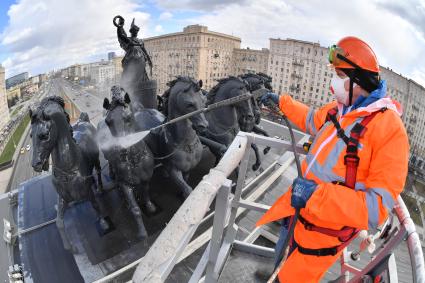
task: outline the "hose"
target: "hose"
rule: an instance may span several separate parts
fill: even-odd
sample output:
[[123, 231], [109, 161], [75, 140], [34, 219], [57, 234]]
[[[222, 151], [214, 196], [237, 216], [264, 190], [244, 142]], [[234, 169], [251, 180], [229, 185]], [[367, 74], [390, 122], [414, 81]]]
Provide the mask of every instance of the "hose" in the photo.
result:
[[[293, 236], [295, 227], [299, 217], [300, 212], [300, 208], [297, 208], [291, 222], [289, 227], [287, 236], [283, 244], [283, 248], [284, 252], [283, 257], [278, 266], [274, 270], [272, 274], [267, 283], [273, 283], [275, 280], [278, 274], [282, 268], [289, 254], [289, 250], [290, 248], [289, 243]], [[297, 169], [298, 177], [302, 177], [301, 165], [300, 164], [299, 156], [296, 150], [295, 136], [294, 135], [292, 126], [287, 118], [274, 103], [270, 103], [266, 106], [274, 112], [282, 116], [288, 128], [290, 134], [291, 140], [291, 145], [294, 155], [294, 157]]]

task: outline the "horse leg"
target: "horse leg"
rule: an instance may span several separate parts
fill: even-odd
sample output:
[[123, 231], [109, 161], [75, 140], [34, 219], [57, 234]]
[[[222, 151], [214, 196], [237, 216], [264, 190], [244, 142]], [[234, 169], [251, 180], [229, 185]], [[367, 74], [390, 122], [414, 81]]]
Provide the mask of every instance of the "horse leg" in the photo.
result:
[[142, 201], [144, 206], [149, 214], [153, 214], [155, 213], [157, 209], [153, 202], [151, 201], [149, 193], [149, 182], [143, 182], [142, 185]]
[[170, 176], [172, 179], [178, 186], [182, 192], [184, 197], [187, 198], [190, 194], [192, 192], [192, 188], [188, 185], [186, 181], [184, 180], [182, 172], [176, 169], [177, 168], [171, 168], [173, 169], [169, 170]]
[[113, 168], [112, 164], [108, 161], [109, 171], [109, 175], [112, 180], [115, 181], [116, 178], [115, 173], [113, 169]]
[[[264, 130], [259, 127], [260, 126], [254, 125], [253, 130], [254, 133], [257, 133], [267, 137], [269, 137], [268, 133]], [[265, 148], [264, 148], [263, 152], [265, 155], [270, 151], [270, 147], [269, 146]]]
[[187, 184], [188, 180], [189, 182], [190, 173], [191, 172], [182, 172], [183, 178]]
[[98, 158], [95, 161], [95, 169], [97, 173], [97, 178], [98, 192], [102, 192], [103, 190], [102, 174], [101, 169], [100, 162]]
[[127, 201], [130, 207], [130, 209], [136, 221], [138, 230], [137, 235], [140, 238], [146, 238], [148, 235], [142, 219], [142, 212], [139, 206], [138, 205], [133, 192], [133, 188], [125, 184], [122, 184], [122, 188], [125, 195]]
[[65, 203], [64, 199], [59, 196], [58, 197], [57, 214], [56, 221], [56, 225], [57, 227], [63, 243], [65, 250], [69, 250], [73, 249], [69, 241], [65, 232], [64, 217], [65, 209], [67, 208], [67, 204]]
[[252, 143], [251, 146], [251, 147], [253, 150], [255, 154], [256, 159], [256, 163], [252, 165], [252, 170], [255, 171], [259, 169], [257, 168], [259, 168], [261, 164], [261, 160], [257, 145]]
[[222, 144], [205, 137], [201, 136], [199, 136], [199, 138], [202, 144], [208, 147], [213, 154], [216, 158], [216, 164], [214, 165], [217, 165], [219, 161], [224, 154], [226, 152], [227, 148], [226, 146]]
[[[89, 200], [92, 205], [93, 208], [96, 212], [97, 219], [99, 227], [102, 231], [99, 233], [104, 234], [110, 232], [111, 228], [111, 227], [107, 220], [106, 219], [106, 215], [104, 214], [98, 199], [95, 196], [93, 191], [89, 189]], [[95, 178], [92, 175], [93, 179]], [[93, 181], [95, 184], [94, 180]]]

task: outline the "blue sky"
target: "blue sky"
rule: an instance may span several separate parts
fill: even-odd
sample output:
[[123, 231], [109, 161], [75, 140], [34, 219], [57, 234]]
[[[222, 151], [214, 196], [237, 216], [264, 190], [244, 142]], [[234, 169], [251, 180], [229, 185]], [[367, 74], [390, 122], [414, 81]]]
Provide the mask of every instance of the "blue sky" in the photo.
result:
[[[9, 19], [7, 15], [7, 11], [9, 10], [10, 5], [11, 5], [16, 2], [12, 0], [3, 0], [1, 1], [0, 2], [0, 34], [6, 26], [8, 22]], [[4, 61], [6, 59], [7, 55], [4, 49], [4, 47], [0, 46], [0, 62]]]
[[381, 64], [418, 82], [425, 86], [425, 5], [423, 0], [360, 0], [354, 1], [322, 0], [145, 0], [23, 0], [16, 1], [0, 0], [0, 62], [6, 69], [6, 77], [28, 70], [33, 75], [77, 63], [83, 63], [104, 58], [109, 51], [122, 52], [117, 42], [112, 20], [115, 15], [120, 14], [126, 19], [126, 30], [134, 16], [141, 29], [140, 36], [145, 37], [180, 31], [189, 24], [204, 24], [211, 30], [235, 35], [241, 38], [243, 47], [259, 49], [269, 47], [269, 38], [292, 38], [314, 42], [319, 42], [323, 46], [330, 46], [343, 37], [350, 35], [357, 36], [369, 43], [375, 51]]

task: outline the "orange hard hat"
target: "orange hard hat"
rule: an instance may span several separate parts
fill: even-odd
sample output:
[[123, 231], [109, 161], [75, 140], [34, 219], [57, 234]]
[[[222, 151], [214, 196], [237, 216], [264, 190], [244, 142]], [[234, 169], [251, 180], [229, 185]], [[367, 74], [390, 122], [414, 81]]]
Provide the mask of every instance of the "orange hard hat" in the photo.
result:
[[[355, 65], [361, 69], [377, 73], [379, 73], [379, 66], [377, 58], [374, 52], [370, 46], [366, 43], [357, 37], [349, 36], [341, 39], [337, 44], [330, 47], [329, 56], [329, 62], [336, 68], [343, 68], [352, 69], [356, 67]], [[342, 55], [342, 59], [340, 55]]]

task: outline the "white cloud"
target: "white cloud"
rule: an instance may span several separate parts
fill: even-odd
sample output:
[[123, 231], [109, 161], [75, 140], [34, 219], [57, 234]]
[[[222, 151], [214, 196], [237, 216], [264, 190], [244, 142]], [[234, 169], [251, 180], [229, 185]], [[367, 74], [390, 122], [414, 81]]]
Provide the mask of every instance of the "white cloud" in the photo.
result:
[[85, 4], [78, 0], [61, 1], [51, 0], [43, 0], [36, 3], [32, 0], [22, 0], [11, 6], [8, 12], [9, 24], [0, 36], [0, 41], [3, 46], [11, 55], [2, 63], [6, 68], [7, 76], [24, 71], [31, 71], [35, 73], [48, 71], [52, 68], [63, 67], [74, 63], [85, 62], [99, 55], [106, 57], [107, 52], [120, 50], [116, 37], [116, 28], [112, 25], [112, 20], [115, 15], [121, 15], [126, 19], [125, 23], [127, 30], [134, 16], [136, 23], [141, 28], [139, 36], [147, 36], [145, 27], [149, 24], [150, 14], [137, 11], [140, 7], [134, 0], [116, 0], [84, 1]]
[[155, 32], [159, 33], [163, 33], [164, 31], [163, 27], [160, 25], [156, 25], [154, 29]]
[[160, 7], [171, 10], [198, 10], [205, 11], [209, 12], [218, 8], [227, 6], [233, 4], [237, 3], [242, 4], [248, 0], [181, 0], [177, 1], [173, 0], [156, 0], [156, 2]]
[[169, 12], [164, 12], [160, 14], [159, 19], [160, 20], [168, 20], [172, 18], [173, 16], [173, 14]]
[[[425, 66], [425, 57], [420, 54], [425, 54], [425, 41], [423, 37], [423, 26], [419, 25], [418, 12], [410, 17], [403, 17], [403, 10], [383, 8], [383, 1], [374, 0], [342, 1], [335, 0], [331, 1], [312, 0], [308, 1], [290, 0], [260, 0], [232, 1], [225, 5], [219, 5], [222, 1], [218, 1], [215, 6], [208, 0], [203, 0], [192, 6], [192, 10], [199, 10], [203, 14], [185, 21], [191, 24], [198, 23], [208, 26], [210, 30], [231, 34], [241, 37], [243, 47], [260, 48], [269, 46], [269, 38], [291, 38], [317, 42], [324, 46], [329, 46], [335, 43], [341, 38], [348, 35], [358, 36], [368, 42], [375, 51], [381, 64], [389, 67], [404, 75], [419, 78], [419, 74], [424, 74], [420, 66]], [[182, 10], [189, 9], [188, 5], [180, 6], [167, 0], [158, 0], [159, 4], [169, 9]], [[208, 13], [204, 13], [205, 9], [202, 4], [211, 8]], [[184, 4], [189, 3], [193, 4], [191, 0], [184, 0]]]

